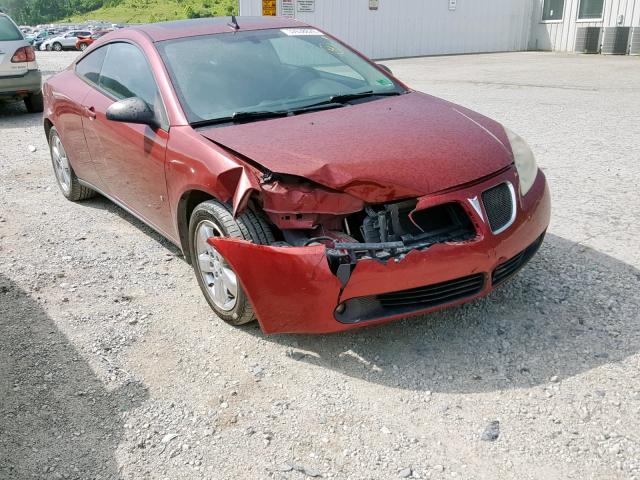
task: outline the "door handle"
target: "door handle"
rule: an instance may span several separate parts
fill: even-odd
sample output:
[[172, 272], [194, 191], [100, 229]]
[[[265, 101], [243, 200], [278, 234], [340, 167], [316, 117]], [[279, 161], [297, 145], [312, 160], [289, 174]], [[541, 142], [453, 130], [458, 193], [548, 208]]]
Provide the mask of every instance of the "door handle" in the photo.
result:
[[96, 117], [95, 107], [85, 107], [85, 111], [86, 115], [90, 120], [94, 120]]

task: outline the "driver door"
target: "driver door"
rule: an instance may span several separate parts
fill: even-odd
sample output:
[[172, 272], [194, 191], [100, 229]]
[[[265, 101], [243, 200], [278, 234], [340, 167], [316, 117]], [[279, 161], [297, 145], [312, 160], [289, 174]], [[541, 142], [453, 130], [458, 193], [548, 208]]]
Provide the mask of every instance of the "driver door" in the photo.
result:
[[[85, 136], [93, 162], [107, 193], [134, 213], [165, 234], [172, 231], [172, 225], [165, 178], [165, 160], [168, 135], [168, 124], [163, 104], [151, 69], [142, 51], [130, 43], [118, 42], [102, 47], [107, 49], [96, 87], [92, 89], [83, 101], [84, 116], [83, 121]], [[106, 110], [117, 101], [132, 97], [140, 97], [155, 110], [162, 127], [154, 129], [149, 126], [111, 121], [106, 118]]]

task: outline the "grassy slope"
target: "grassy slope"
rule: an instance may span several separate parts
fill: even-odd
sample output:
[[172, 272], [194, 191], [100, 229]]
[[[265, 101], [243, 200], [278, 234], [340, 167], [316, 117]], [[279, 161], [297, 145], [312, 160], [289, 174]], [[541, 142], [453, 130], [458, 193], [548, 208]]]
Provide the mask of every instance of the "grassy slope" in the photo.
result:
[[228, 15], [233, 8], [233, 13], [237, 13], [238, 7], [238, 0], [123, 0], [120, 5], [113, 7], [104, 7], [91, 12], [61, 20], [72, 22], [78, 22], [86, 20], [104, 20], [119, 23], [144, 23], [187, 18], [195, 14], [201, 16], [207, 16]]

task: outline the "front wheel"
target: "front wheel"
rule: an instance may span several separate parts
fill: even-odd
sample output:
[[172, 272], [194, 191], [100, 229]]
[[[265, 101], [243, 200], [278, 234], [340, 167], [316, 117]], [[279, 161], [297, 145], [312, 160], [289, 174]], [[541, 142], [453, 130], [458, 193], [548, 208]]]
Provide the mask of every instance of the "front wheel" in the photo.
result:
[[59, 43], [57, 42], [53, 44], [52, 49], [57, 52], [60, 52], [62, 49], [62, 45]]
[[85, 51], [88, 47], [89, 46], [85, 43], [81, 43], [80, 45], [80, 49], [81, 51]]
[[235, 273], [224, 257], [206, 241], [211, 237], [227, 237], [243, 239], [259, 244], [269, 244], [275, 240], [268, 224], [255, 212], [248, 210], [234, 218], [228, 208], [214, 199], [200, 204], [193, 210], [190, 221], [189, 234], [190, 256], [199, 285], [207, 301], [219, 318], [234, 326], [245, 324], [255, 320], [254, 311]]

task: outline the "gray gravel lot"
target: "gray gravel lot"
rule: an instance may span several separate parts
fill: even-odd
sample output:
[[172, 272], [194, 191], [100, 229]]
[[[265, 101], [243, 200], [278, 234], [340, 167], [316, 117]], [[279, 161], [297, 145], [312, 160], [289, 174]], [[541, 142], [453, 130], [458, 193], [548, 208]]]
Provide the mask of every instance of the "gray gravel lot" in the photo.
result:
[[[22, 105], [0, 105], [0, 479], [231, 479], [302, 479], [317, 476], [340, 479], [447, 478], [478, 479], [591, 479], [640, 478], [640, 206], [637, 183], [640, 176], [640, 58], [515, 53], [385, 61], [410, 86], [462, 104], [499, 120], [529, 141], [548, 177], [554, 198], [553, 220], [542, 251], [518, 277], [488, 298], [450, 311], [338, 335], [265, 337], [256, 326], [233, 328], [216, 319], [201, 296], [191, 270], [173, 246], [126, 213], [100, 197], [77, 205], [66, 201], [56, 188], [39, 115], [27, 115]], [[75, 53], [38, 53], [41, 68], [49, 74], [68, 66]]]

